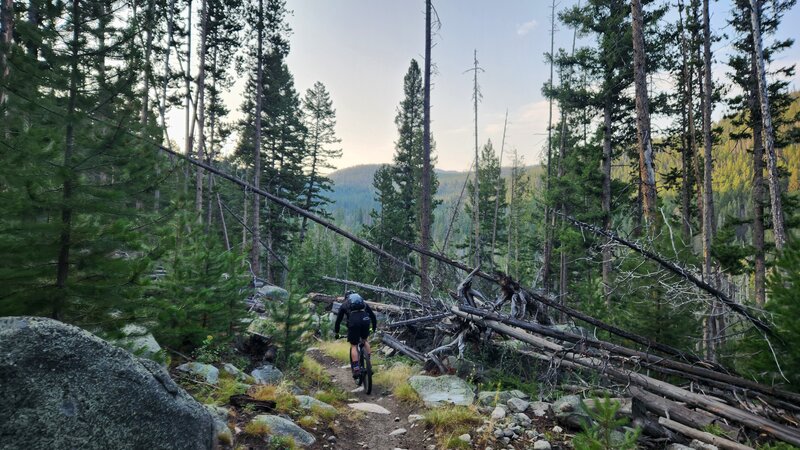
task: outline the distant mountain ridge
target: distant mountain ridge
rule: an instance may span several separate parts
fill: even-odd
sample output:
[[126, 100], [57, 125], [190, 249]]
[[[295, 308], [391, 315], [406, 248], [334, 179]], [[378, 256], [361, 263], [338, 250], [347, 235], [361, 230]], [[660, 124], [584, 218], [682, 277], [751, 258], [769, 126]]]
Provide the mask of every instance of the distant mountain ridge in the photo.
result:
[[[374, 174], [383, 164], [365, 164], [340, 169], [328, 175], [334, 182], [333, 191], [327, 196], [336, 202], [332, 205], [328, 205], [328, 209], [338, 223], [352, 229], [358, 229], [360, 224], [369, 221], [368, 216], [369, 212], [376, 207], [373, 183]], [[458, 198], [464, 185], [468, 172], [436, 169], [439, 182], [439, 188], [436, 195], [437, 199], [443, 200], [444, 206]], [[511, 167], [502, 167], [502, 177], [508, 177], [511, 171]], [[528, 173], [538, 173], [539, 166], [527, 166]]]

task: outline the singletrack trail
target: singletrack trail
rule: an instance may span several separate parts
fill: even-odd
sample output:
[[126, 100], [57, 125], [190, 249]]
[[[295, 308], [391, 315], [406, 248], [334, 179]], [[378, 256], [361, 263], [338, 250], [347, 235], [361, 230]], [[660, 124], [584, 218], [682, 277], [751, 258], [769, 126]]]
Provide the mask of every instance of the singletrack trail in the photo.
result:
[[[349, 367], [342, 368], [344, 364], [315, 349], [307, 353], [322, 364], [336, 386], [350, 393], [349, 404], [358, 403], [376, 405], [389, 411], [389, 414], [357, 411], [349, 406], [345, 407], [336, 419], [335, 432], [335, 441], [329, 441], [330, 432], [324, 436], [317, 436], [319, 441], [311, 448], [318, 449], [341, 449], [345, 450], [366, 449], [387, 450], [400, 449], [425, 449], [435, 441], [431, 433], [425, 431], [424, 427], [419, 421], [413, 426], [408, 420], [409, 414], [419, 413], [418, 408], [398, 402], [383, 386], [374, 386], [371, 395], [366, 395], [362, 390], [351, 392], [356, 388]], [[401, 428], [406, 429], [405, 433], [392, 436], [392, 432]], [[378, 372], [381, 368], [374, 368], [374, 372]]]

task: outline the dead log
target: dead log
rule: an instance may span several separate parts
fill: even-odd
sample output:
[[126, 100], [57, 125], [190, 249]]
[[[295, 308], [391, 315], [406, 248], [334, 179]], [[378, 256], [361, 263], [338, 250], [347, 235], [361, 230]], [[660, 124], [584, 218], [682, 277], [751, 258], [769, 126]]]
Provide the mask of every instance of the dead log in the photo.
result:
[[671, 369], [667, 374], [679, 376], [693, 375], [691, 379], [701, 382], [708, 380], [712, 381], [714, 386], [721, 389], [737, 387], [746, 390], [750, 390], [784, 400], [777, 405], [791, 410], [800, 411], [800, 394], [782, 390], [743, 378], [710, 369], [673, 360], [608, 342], [546, 327], [541, 325], [508, 317], [464, 305], [459, 308], [465, 312], [507, 324], [543, 335], [564, 341], [578, 343], [636, 359], [638, 363], [646, 367], [660, 366]]
[[644, 406], [648, 410], [661, 417], [668, 418], [685, 425], [693, 427], [705, 427], [713, 425], [719, 426], [725, 433], [729, 437], [737, 437], [739, 430], [727, 424], [718, 417], [705, 413], [692, 410], [680, 404], [648, 392], [637, 386], [632, 386], [628, 388], [632, 396]]
[[658, 421], [659, 424], [667, 428], [675, 431], [693, 439], [696, 439], [706, 443], [711, 444], [725, 450], [754, 450], [753, 448], [724, 438], [719, 436], [690, 427], [664, 417], [660, 417]]
[[381, 333], [381, 340], [383, 344], [388, 346], [392, 348], [414, 360], [420, 363], [424, 363], [426, 359], [425, 355], [406, 345], [402, 343], [391, 335], [385, 333]]
[[436, 321], [452, 316], [452, 314], [448, 312], [449, 313], [444, 313], [415, 318], [396, 322], [389, 323], [384, 325], [385, 328], [398, 328], [396, 327], [415, 325]]
[[[717, 364], [706, 361], [696, 356], [667, 345], [653, 341], [643, 336], [628, 332], [620, 328], [603, 322], [597, 319], [530, 290], [525, 289], [525, 294], [546, 305], [562, 312], [576, 319], [583, 321], [603, 330], [641, 345], [647, 348], [678, 357], [686, 361], [694, 363], [702, 363], [717, 370], [724, 371], [722, 367]], [[474, 269], [439, 254], [425, 250], [415, 245], [393, 237], [394, 241], [410, 249], [427, 255], [439, 261], [470, 273]], [[474, 275], [494, 283], [499, 283], [497, 278], [477, 269]]]
[[256, 399], [245, 394], [246, 395], [235, 395], [231, 396], [229, 402], [230, 404], [239, 408], [243, 408], [249, 405], [256, 411], [263, 412], [271, 412], [275, 410], [276, 405], [276, 401], [265, 401]]
[[730, 309], [734, 312], [742, 316], [759, 329], [768, 334], [773, 335], [771, 328], [763, 321], [751, 315], [744, 306], [731, 299], [721, 291], [702, 280], [688, 270], [669, 261], [657, 254], [643, 248], [639, 245], [622, 238], [611, 232], [590, 224], [582, 222], [562, 213], [556, 212], [574, 225], [598, 235], [605, 237], [619, 243], [656, 262], [663, 267], [691, 282], [699, 288], [720, 300]]
[[389, 295], [394, 297], [421, 305], [422, 303], [421, 298], [419, 295], [374, 285], [348, 280], [325, 276], [321, 277], [327, 281], [348, 285], [372, 291], [377, 293]]
[[800, 430], [777, 423], [771, 420], [726, 404], [704, 395], [688, 391], [673, 385], [630, 370], [614, 367], [602, 359], [578, 355], [560, 345], [516, 328], [491, 320], [468, 314], [453, 306], [453, 313], [465, 319], [475, 321], [505, 335], [530, 344], [555, 355], [559, 358], [578, 364], [588, 369], [597, 371], [602, 375], [613, 379], [619, 382], [642, 387], [649, 391], [702, 409], [753, 429], [770, 435], [778, 439], [796, 446], [800, 445]]
[[[408, 311], [419, 311], [401, 307], [399, 306], [380, 303], [370, 301], [366, 301], [370, 308], [376, 311], [399, 314]], [[320, 293], [308, 293], [307, 298], [312, 301], [319, 303], [324, 303], [333, 305], [335, 303], [341, 303], [344, 301], [344, 297], [338, 297]]]

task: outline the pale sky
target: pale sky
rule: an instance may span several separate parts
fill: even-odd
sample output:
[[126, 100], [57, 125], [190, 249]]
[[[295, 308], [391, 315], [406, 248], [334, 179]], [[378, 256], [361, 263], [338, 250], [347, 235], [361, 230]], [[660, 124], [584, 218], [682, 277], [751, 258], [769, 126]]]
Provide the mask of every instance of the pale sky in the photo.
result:
[[[486, 71], [478, 74], [483, 98], [479, 106], [479, 143], [491, 138], [499, 152], [506, 108], [509, 122], [506, 140], [506, 151], [516, 148], [528, 163], [537, 163], [546, 142], [548, 104], [541, 94], [541, 88], [548, 78], [549, 70], [544, 57], [550, 46], [550, 0], [433, 0], [442, 23], [431, 55], [438, 71], [433, 77], [432, 104], [432, 131], [436, 144], [437, 167], [450, 170], [468, 170], [474, 153], [472, 75], [473, 50], [477, 48], [479, 64]], [[294, 12], [287, 19], [292, 29], [290, 54], [287, 62], [301, 96], [316, 81], [321, 81], [329, 89], [337, 114], [337, 134], [342, 140], [343, 156], [336, 165], [340, 168], [361, 164], [391, 162], [397, 133], [393, 118], [403, 93], [402, 81], [411, 59], [416, 58], [421, 65], [424, 53], [424, 0], [287, 0], [287, 7]], [[712, 25], [716, 33], [732, 32], [725, 22], [730, 10], [730, 0], [712, 1]], [[721, 78], [729, 69], [724, 64], [728, 43], [724, 40], [713, 45], [718, 60], [714, 68], [715, 78]], [[183, 140], [183, 114], [174, 110], [170, 116], [170, 136], [180, 144]], [[783, 19], [782, 36], [788, 38], [800, 23], [800, 13], [796, 7]], [[238, 118], [238, 106], [241, 102], [241, 84], [225, 97], [233, 113], [231, 119]], [[557, 28], [555, 46], [569, 48], [572, 41], [572, 30]], [[780, 57], [779, 63], [800, 62], [800, 51], [796, 45]], [[575, 4], [579, 0], [562, 0], [556, 9]], [[719, 115], [723, 107], [719, 105], [715, 115]], [[558, 115], [554, 106], [554, 122]], [[793, 88], [798, 88], [796, 76]]]

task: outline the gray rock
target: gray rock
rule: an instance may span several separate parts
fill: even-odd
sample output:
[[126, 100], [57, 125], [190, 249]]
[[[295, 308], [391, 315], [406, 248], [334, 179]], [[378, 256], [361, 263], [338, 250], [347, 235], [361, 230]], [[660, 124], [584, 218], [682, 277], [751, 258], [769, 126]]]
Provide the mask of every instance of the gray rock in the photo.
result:
[[676, 443], [672, 443], [666, 447], [666, 450], [694, 450], [690, 447], [680, 444]]
[[506, 405], [511, 398], [518, 398], [525, 399], [526, 395], [522, 392], [517, 390], [512, 391], [482, 391], [478, 393], [477, 399], [477, 403], [482, 406], [487, 406]]
[[284, 377], [283, 373], [272, 365], [270, 364], [266, 364], [251, 371], [251, 375], [255, 380], [257, 384], [277, 384], [281, 382]]
[[401, 435], [406, 433], [408, 431], [404, 428], [399, 428], [389, 433], [389, 436], [396, 436]]
[[529, 408], [533, 413], [537, 417], [541, 417], [545, 416], [550, 409], [552, 404], [546, 402], [536, 401], [537, 402], [532, 402]]
[[270, 429], [272, 435], [283, 436], [291, 436], [297, 444], [305, 446], [313, 445], [316, 441], [315, 437], [301, 428], [292, 421], [282, 417], [273, 415], [258, 415], [252, 421], [266, 424]]
[[259, 287], [256, 291], [256, 296], [260, 298], [264, 298], [268, 300], [277, 301], [286, 301], [289, 297], [289, 292], [282, 288], [275, 286], [266, 285]]
[[227, 445], [233, 442], [233, 435], [227, 423], [229, 412], [227, 408], [206, 404], [204, 405], [214, 417], [214, 424], [215, 436], [218, 443]]
[[247, 381], [248, 375], [234, 365], [230, 363], [224, 363], [222, 369], [227, 373], [232, 376], [236, 379], [240, 381]]
[[448, 375], [436, 377], [417, 375], [409, 378], [408, 382], [412, 387], [420, 396], [427, 407], [435, 407], [444, 404], [464, 405], [464, 406], [472, 404], [475, 396], [473, 388], [465, 381], [457, 377]]
[[497, 406], [492, 412], [490, 417], [494, 420], [498, 420], [502, 419], [506, 416], [506, 412], [505, 409], [500, 406]]
[[526, 428], [531, 426], [532, 422], [531, 418], [526, 415], [527, 414], [521, 413], [515, 413], [514, 418], [515, 422], [521, 426], [526, 427]]
[[198, 378], [202, 378], [206, 382], [210, 384], [217, 385], [219, 378], [219, 370], [215, 367], [211, 365], [197, 362], [189, 362], [176, 367], [177, 370], [188, 373]]
[[692, 449], [699, 450], [718, 450], [718, 447], [698, 440], [697, 439], [693, 439], [688, 446], [692, 448]]
[[390, 411], [383, 407], [379, 405], [372, 403], [351, 403], [347, 405], [353, 409], [365, 412], [380, 414], [390, 414]]
[[407, 419], [409, 423], [413, 423], [424, 419], [424, 416], [423, 416], [419, 414], [410, 414]]
[[471, 435], [466, 433], [459, 436], [459, 440], [464, 441], [462, 442], [470, 443], [471, 441]]
[[3, 448], [8, 450], [49, 448], [58, 449], [79, 448], [83, 449], [134, 448], [209, 449], [214, 445], [214, 420], [209, 412], [172, 381], [163, 367], [150, 360], [139, 358], [83, 330], [51, 319], [27, 317], [8, 317], [0, 319], [0, 432]]
[[552, 406], [553, 412], [558, 423], [566, 427], [573, 429], [581, 429], [585, 423], [591, 420], [588, 414], [582, 406], [580, 397], [576, 395], [568, 395], [557, 400]]
[[528, 401], [524, 400], [515, 397], [508, 400], [507, 404], [510, 410], [514, 412], [520, 413], [526, 411], [530, 404]]
[[310, 410], [315, 406], [329, 412], [334, 413], [334, 414], [338, 412], [336, 408], [332, 406], [313, 397], [306, 395], [296, 395], [296, 397], [299, 402], [299, 407]]
[[129, 324], [120, 329], [124, 337], [111, 342], [114, 344], [127, 350], [136, 355], [152, 359], [159, 359], [163, 362], [163, 350], [150, 332], [145, 328], [139, 325], [133, 324]]
[[534, 442], [533, 449], [536, 450], [549, 450], [551, 449], [551, 445], [548, 441], [544, 440], [536, 440], [538, 441]]

